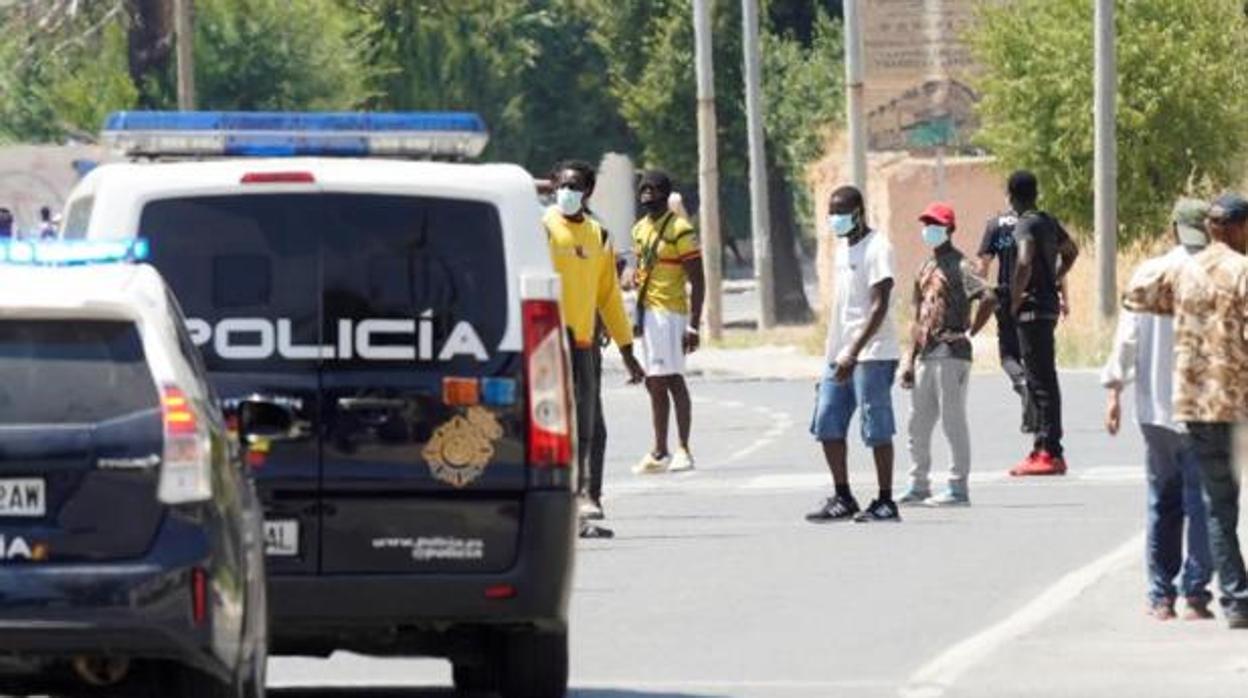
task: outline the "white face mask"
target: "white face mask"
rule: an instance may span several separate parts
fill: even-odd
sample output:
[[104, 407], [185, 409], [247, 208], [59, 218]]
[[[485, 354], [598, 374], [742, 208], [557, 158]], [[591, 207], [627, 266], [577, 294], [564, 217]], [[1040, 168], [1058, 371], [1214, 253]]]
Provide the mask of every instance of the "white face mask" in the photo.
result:
[[856, 226], [853, 214], [830, 214], [828, 217], [828, 225], [832, 232], [839, 237], [845, 237], [852, 233]]
[[1207, 247], [1208, 239], [1205, 233], [1187, 226], [1179, 226], [1177, 230], [1177, 234], [1181, 244], [1186, 247], [1195, 249]]
[[947, 228], [939, 225], [930, 224], [923, 227], [922, 232], [922, 238], [925, 244], [933, 248], [939, 247], [949, 240], [949, 236]]
[[562, 214], [566, 216], [574, 216], [581, 212], [584, 195], [580, 192], [566, 187], [562, 187], [556, 190], [556, 204]]

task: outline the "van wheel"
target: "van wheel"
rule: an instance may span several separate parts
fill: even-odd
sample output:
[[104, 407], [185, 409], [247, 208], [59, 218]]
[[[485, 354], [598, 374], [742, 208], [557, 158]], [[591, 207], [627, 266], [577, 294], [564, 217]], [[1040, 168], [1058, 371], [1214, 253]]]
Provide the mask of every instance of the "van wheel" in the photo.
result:
[[164, 688], [163, 695], [184, 698], [247, 698], [251, 694], [247, 694], [240, 680], [236, 686], [224, 683], [195, 669], [178, 665], [170, 665], [165, 673], [163, 682]]
[[458, 693], [471, 695], [482, 694], [488, 694], [496, 690], [499, 684], [499, 676], [492, 661], [487, 660], [487, 663], [479, 664], [453, 663], [453, 677], [454, 685]]
[[502, 645], [499, 688], [502, 698], [562, 698], [566, 695], [569, 671], [568, 637], [566, 633], [546, 633], [534, 631], [526, 631], [504, 636]]

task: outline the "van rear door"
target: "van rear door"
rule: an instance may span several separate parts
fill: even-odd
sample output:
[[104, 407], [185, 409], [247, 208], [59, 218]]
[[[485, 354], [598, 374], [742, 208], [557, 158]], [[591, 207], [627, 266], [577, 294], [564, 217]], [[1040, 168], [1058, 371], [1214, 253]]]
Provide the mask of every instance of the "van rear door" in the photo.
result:
[[258, 396], [291, 413], [291, 433], [271, 441], [258, 472], [270, 533], [270, 568], [274, 573], [499, 571], [512, 565], [526, 480], [521, 354], [499, 351], [511, 305], [502, 227], [496, 206], [487, 202], [414, 196], [309, 191], [197, 197], [150, 201], [141, 216], [140, 234], [151, 239], [153, 263], [163, 272], [179, 299], [218, 393], [226, 400]]
[[319, 197], [316, 193], [212, 196], [155, 200], [144, 205], [139, 234], [151, 240], [152, 263], [162, 272], [187, 316], [191, 336], [200, 349], [217, 394], [225, 401], [260, 397], [288, 414], [290, 429], [286, 436], [270, 439], [251, 459], [265, 508], [269, 539], [269, 570], [278, 574], [314, 573], [319, 569], [320, 509], [320, 357], [313, 348], [321, 344], [320, 269], [321, 261]]
[[520, 518], [520, 494], [526, 487], [521, 355], [498, 350], [510, 309], [502, 229], [496, 206], [478, 201], [398, 195], [336, 194], [325, 196], [323, 290], [324, 334], [335, 338], [335, 357], [322, 365], [324, 436], [322, 451], [323, 502], [322, 569], [328, 572], [502, 571], [511, 565]]

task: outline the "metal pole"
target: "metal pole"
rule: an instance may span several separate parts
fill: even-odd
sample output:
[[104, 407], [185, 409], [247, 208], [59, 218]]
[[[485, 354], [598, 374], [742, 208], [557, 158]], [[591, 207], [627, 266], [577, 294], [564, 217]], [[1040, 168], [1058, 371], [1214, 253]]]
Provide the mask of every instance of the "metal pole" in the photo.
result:
[[174, 0], [176, 45], [177, 99], [179, 110], [187, 111], [195, 109], [196, 95], [194, 76], [194, 44], [192, 15], [193, 9], [193, 0]]
[[711, 35], [710, 0], [693, 0], [697, 91], [698, 153], [698, 176], [701, 201], [699, 220], [703, 242], [703, 265], [706, 282], [705, 319], [709, 338], [715, 340], [722, 338], [722, 244], [720, 233], [716, 124]]
[[847, 120], [849, 139], [850, 180], [865, 196], [867, 175], [867, 154], [864, 86], [863, 45], [861, 27], [861, 0], [844, 0], [845, 55], [847, 100]]
[[759, 25], [757, 0], [742, 0], [744, 73], [748, 136], [750, 199], [754, 268], [759, 306], [758, 325], [760, 329], [769, 329], [775, 325], [776, 315], [772, 256], [769, 226], [770, 219], [761, 95], [760, 91], [761, 65], [759, 54]]
[[1117, 304], [1116, 261], [1118, 220], [1117, 215], [1117, 162], [1115, 100], [1117, 89], [1117, 75], [1115, 45], [1114, 0], [1095, 0], [1095, 115], [1094, 206], [1097, 272], [1097, 318], [1106, 328], [1114, 318]]

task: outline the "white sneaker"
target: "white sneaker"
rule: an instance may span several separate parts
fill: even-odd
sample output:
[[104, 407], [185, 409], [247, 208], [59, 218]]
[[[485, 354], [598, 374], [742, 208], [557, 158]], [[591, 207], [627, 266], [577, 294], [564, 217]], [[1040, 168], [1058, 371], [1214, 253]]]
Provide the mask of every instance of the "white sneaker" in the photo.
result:
[[672, 458], [670, 454], [661, 457], [657, 457], [653, 454], [648, 452], [633, 469], [633, 473], [638, 475], [649, 474], [659, 474], [667, 472], [672, 462]]
[[587, 498], [583, 498], [579, 506], [579, 514], [582, 519], [593, 521], [599, 521], [605, 519], [604, 511], [600, 504], [598, 504]]
[[688, 450], [683, 448], [678, 450], [672, 458], [671, 464], [667, 471], [672, 472], [683, 472], [695, 470], [695, 464], [694, 459]]

